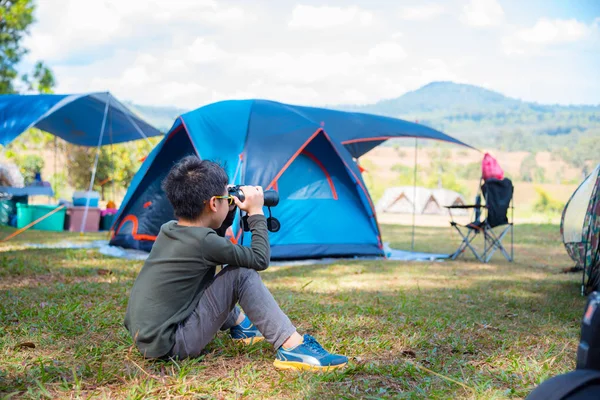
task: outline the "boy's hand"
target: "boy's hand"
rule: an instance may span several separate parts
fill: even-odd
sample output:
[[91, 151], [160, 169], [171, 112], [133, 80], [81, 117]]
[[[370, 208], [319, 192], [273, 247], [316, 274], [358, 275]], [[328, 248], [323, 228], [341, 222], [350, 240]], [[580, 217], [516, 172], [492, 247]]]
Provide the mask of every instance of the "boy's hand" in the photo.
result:
[[240, 188], [244, 194], [245, 199], [242, 203], [238, 198], [234, 196], [234, 201], [237, 206], [242, 210], [246, 211], [250, 215], [259, 214], [263, 214], [264, 196], [262, 187], [258, 186], [243, 186]]

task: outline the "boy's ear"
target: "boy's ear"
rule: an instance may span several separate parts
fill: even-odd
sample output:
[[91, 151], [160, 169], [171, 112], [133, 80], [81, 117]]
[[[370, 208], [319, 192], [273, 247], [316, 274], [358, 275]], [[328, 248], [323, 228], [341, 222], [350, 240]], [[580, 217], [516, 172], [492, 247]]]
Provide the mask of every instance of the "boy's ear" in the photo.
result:
[[217, 207], [216, 204], [217, 200], [214, 196], [210, 198], [207, 204], [208, 207], [210, 211], [215, 212], [217, 211]]

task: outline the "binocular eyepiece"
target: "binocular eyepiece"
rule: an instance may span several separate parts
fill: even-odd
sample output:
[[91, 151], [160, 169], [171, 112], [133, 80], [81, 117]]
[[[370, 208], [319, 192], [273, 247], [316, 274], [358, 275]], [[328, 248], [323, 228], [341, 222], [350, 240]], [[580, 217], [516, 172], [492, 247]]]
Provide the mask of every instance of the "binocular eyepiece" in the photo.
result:
[[[278, 232], [281, 226], [279, 221], [271, 215], [271, 207], [277, 206], [279, 202], [279, 195], [277, 191], [271, 190], [263, 190], [264, 198], [264, 206], [268, 207], [269, 215], [267, 219], [267, 229], [272, 232]], [[241, 189], [242, 185], [236, 185], [228, 189], [229, 195], [237, 197], [242, 203], [245, 199], [245, 195]], [[247, 215], [241, 218], [241, 223], [243, 230], [247, 232], [250, 230], [247, 220], [248, 216]], [[243, 242], [243, 235], [242, 237], [242, 244]]]
[[[275, 207], [279, 202], [279, 196], [277, 191], [271, 190], [266, 190], [263, 192], [264, 196], [264, 206], [269, 207]], [[229, 195], [237, 197], [242, 203], [245, 199], [244, 193], [241, 189], [242, 185], [237, 185], [229, 188]]]

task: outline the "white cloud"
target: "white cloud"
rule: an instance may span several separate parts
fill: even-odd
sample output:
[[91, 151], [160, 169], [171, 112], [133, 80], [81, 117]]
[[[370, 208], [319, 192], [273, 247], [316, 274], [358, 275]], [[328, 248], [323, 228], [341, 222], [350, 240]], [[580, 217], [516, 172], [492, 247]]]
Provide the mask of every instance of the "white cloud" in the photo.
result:
[[576, 42], [590, 37], [596, 28], [596, 22], [589, 25], [574, 19], [565, 20], [540, 18], [533, 27], [519, 30], [513, 34], [503, 38], [502, 43], [504, 51], [507, 55], [520, 54], [534, 54], [542, 50], [544, 47], [559, 44]]
[[[37, 20], [26, 46], [32, 50], [26, 62], [45, 60], [56, 74], [58, 94], [109, 90], [122, 100], [145, 104], [177, 106], [192, 109], [217, 100], [237, 98], [265, 98], [297, 104], [326, 105], [345, 103], [369, 103], [398, 96], [432, 81], [447, 80], [476, 84], [488, 83], [490, 88], [514, 95], [524, 94], [531, 99], [538, 93], [548, 96], [550, 89], [540, 92], [541, 84], [529, 93], [522, 89], [539, 78], [539, 71], [543, 69], [545, 81], [571, 67], [573, 76], [562, 74], [565, 89], [553, 99], [597, 98], [600, 87], [572, 84], [576, 80], [592, 82], [591, 72], [578, 74], [575, 69], [598, 60], [600, 39], [598, 22], [585, 28], [576, 21], [541, 20], [525, 29], [513, 31], [503, 42], [504, 48], [496, 46], [512, 21], [502, 22], [504, 28], [475, 35], [456, 18], [439, 18], [433, 23], [408, 23], [398, 17], [421, 21], [444, 14], [464, 13], [463, 20], [481, 26], [504, 20], [502, 9], [489, 6], [496, 2], [472, 3], [454, 10], [446, 3], [440, 6], [429, 0], [421, 6], [400, 9], [393, 3], [378, 2], [377, 10], [365, 0], [357, 0], [354, 5], [321, 7], [263, 0], [254, 1], [251, 7], [237, 0], [184, 0], [167, 2], [163, 0], [38, 0]], [[535, 51], [558, 43], [569, 44], [589, 37], [589, 29], [596, 41], [587, 39], [585, 52], [569, 45], [569, 54], [579, 57], [572, 67], [558, 64], [562, 61], [546, 53], [543, 58], [535, 58]], [[503, 51], [534, 53], [525, 64], [516, 57], [506, 57]], [[555, 80], [552, 87], [563, 86]], [[31, 68], [24, 64], [22, 73]]]
[[347, 51], [330, 52], [314, 51], [292, 54], [290, 50], [273, 53], [247, 53], [236, 56], [233, 63], [240, 72], [247, 71], [259, 72], [274, 82], [309, 84], [333, 79], [348, 82], [353, 82], [368, 73], [396, 66], [405, 60], [407, 53], [401, 45], [392, 41], [383, 41], [370, 48], [367, 52]]
[[339, 7], [321, 6], [297, 5], [293, 10], [291, 19], [287, 26], [293, 29], [326, 29], [339, 26], [351, 25], [354, 26], [370, 26], [373, 22], [374, 17], [372, 12], [354, 6], [343, 8]]
[[504, 17], [504, 12], [500, 4], [495, 0], [470, 0], [470, 2], [463, 7], [463, 12], [460, 18], [462, 22], [470, 26], [477, 27], [487, 27], [500, 25], [503, 21]]
[[244, 54], [237, 57], [236, 66], [242, 74], [247, 69], [258, 72], [274, 81], [289, 83], [313, 83], [325, 79], [334, 75], [341, 76], [353, 76], [358, 65], [358, 61], [354, 56], [347, 52], [330, 53], [310, 52], [299, 54], [291, 54], [287, 52], [278, 52], [273, 54], [263, 53]]
[[416, 76], [422, 84], [436, 80], [449, 81], [460, 81], [461, 77], [455, 70], [454, 66], [449, 65], [446, 61], [438, 58], [431, 58], [424, 61], [421, 68], [415, 68], [414, 71]]
[[[197, 107], [201, 97], [205, 97], [209, 90], [201, 84], [199, 79], [191, 79], [193, 72], [188, 66], [183, 73], [180, 65], [162, 57], [157, 57], [150, 54], [137, 54], [126, 52], [118, 52], [113, 58], [100, 61], [82, 70], [76, 66], [63, 66], [55, 68], [55, 72], [59, 79], [59, 92], [64, 93], [97, 92], [109, 90], [117, 97], [126, 100], [131, 100], [143, 104], [176, 104], [188, 107]], [[130, 64], [127, 68], [121, 70], [122, 64]]]
[[[186, 43], [182, 43], [162, 53], [154, 52], [119, 51], [114, 56], [95, 63], [83, 69], [77, 66], [62, 66], [55, 69], [59, 84], [58, 90], [65, 93], [110, 90], [118, 97], [144, 104], [174, 104], [188, 108], [195, 108], [207, 102], [231, 98], [265, 97], [285, 101], [313, 104], [332, 104], [342, 102], [373, 102], [383, 97], [398, 96], [405, 87], [399, 82], [406, 79], [400, 71], [408, 72], [407, 53], [399, 43], [392, 41], [382, 41], [363, 51], [346, 51], [330, 52], [318, 50], [304, 52], [291, 49], [275, 51], [250, 49], [233, 53], [223, 49], [215, 42], [206, 38], [196, 38]], [[390, 75], [399, 75], [390, 79]]]
[[72, 0], [39, 1], [37, 14], [43, 16], [38, 24], [34, 25], [31, 36], [25, 40], [25, 46], [31, 50], [31, 55], [48, 61], [69, 59], [70, 55], [87, 51], [91, 52], [103, 47], [118, 47], [120, 41], [129, 40], [136, 42], [149, 38], [160, 37], [165, 34], [175, 38], [181, 33], [185, 35], [199, 27], [227, 26], [228, 29], [235, 29], [255, 20], [255, 14], [237, 7], [220, 6], [215, 0], [175, 0], [167, 2], [162, 0], [112, 0], [94, 1]]
[[110, 9], [104, 2], [94, 2], [70, 1], [66, 0], [58, 2], [40, 2], [38, 12], [44, 16], [39, 25], [35, 25], [31, 36], [25, 40], [25, 45], [30, 49], [32, 54], [46, 60], [55, 59], [57, 55], [64, 55], [70, 51], [75, 51], [105, 43], [110, 42], [120, 34], [125, 35], [129, 33], [127, 28], [120, 32], [120, 23], [119, 18], [112, 14]]
[[406, 52], [402, 46], [395, 42], [383, 42], [378, 44], [369, 50], [367, 58], [368, 62], [371, 63], [390, 62], [399, 61], [405, 59], [407, 55]]
[[[187, 49], [185, 56], [185, 59], [197, 64], [215, 62], [223, 59], [227, 57], [227, 53], [221, 49], [218, 45], [203, 38], [197, 38]], [[178, 48], [177, 51], [172, 51], [167, 56], [171, 59], [176, 60], [182, 57]]]
[[445, 9], [441, 4], [426, 4], [410, 7], [403, 8], [400, 12], [399, 15], [401, 19], [419, 21], [424, 21], [433, 19], [437, 17], [443, 13]]
[[555, 43], [570, 42], [579, 40], [587, 36], [591, 32], [591, 28], [585, 24], [574, 19], [566, 20], [550, 20], [543, 18], [538, 21], [532, 28], [520, 31], [517, 35], [519, 39], [525, 42], [546, 44]]

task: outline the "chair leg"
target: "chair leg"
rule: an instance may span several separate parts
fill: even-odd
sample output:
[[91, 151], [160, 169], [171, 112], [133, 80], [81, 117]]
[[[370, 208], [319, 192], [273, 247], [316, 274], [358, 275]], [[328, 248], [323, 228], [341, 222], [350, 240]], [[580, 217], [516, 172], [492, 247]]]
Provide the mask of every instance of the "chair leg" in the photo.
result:
[[468, 238], [470, 234], [470, 230], [467, 234], [467, 236], [465, 236], [461, 230], [456, 226], [455, 227], [456, 229], [463, 240], [457, 249], [453, 254], [451, 257], [452, 260], [454, 260], [465, 250], [466, 246], [465, 241], [466, 243], [469, 239]]
[[511, 262], [514, 261], [514, 224], [512, 223], [510, 224], [511, 236]]
[[[484, 235], [486, 243], [489, 241], [490, 247], [490, 252], [485, 254], [485, 262], [489, 262], [495, 251], [499, 249], [502, 253], [505, 258], [510, 262], [514, 261], [513, 260], [512, 256], [508, 254], [508, 253], [502, 244], [502, 241], [510, 229], [512, 225], [505, 228], [500, 235], [496, 235], [492, 228], [485, 230]], [[512, 245], [511, 247], [511, 254], [512, 252]]]
[[483, 254], [484, 261], [482, 262], [487, 263], [489, 259], [487, 256], [488, 254], [488, 248], [487, 246], [488, 242], [487, 231], [488, 229], [487, 220], [483, 228], [484, 244], [484, 256]]
[[466, 236], [463, 233], [457, 226], [456, 228], [463, 239], [459, 247], [451, 257], [454, 261], [461, 253], [465, 251], [467, 247], [468, 247], [479, 261], [483, 263], [483, 258], [479, 255], [474, 247], [470, 243], [476, 236], [478, 232], [473, 229], [469, 229]]

